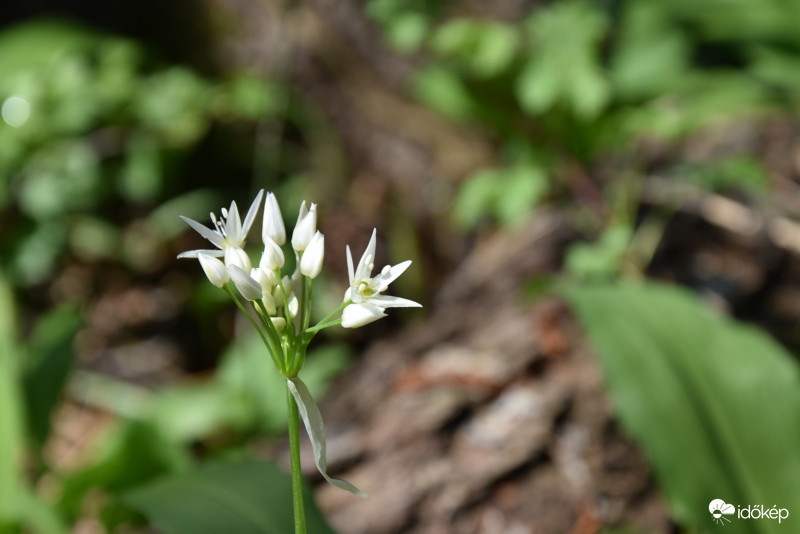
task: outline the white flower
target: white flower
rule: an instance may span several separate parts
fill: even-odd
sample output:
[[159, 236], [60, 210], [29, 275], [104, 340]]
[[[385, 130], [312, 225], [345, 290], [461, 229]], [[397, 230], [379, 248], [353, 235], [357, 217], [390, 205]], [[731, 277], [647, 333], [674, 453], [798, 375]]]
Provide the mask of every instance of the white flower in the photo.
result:
[[264, 271], [275, 271], [282, 268], [285, 260], [283, 252], [279, 245], [269, 237], [265, 237], [264, 240], [265, 247], [259, 265]]
[[221, 288], [230, 280], [230, 276], [226, 268], [222, 262], [216, 258], [207, 255], [200, 252], [197, 257], [205, 273], [212, 284], [220, 288]]
[[292, 246], [295, 251], [300, 252], [305, 250], [315, 233], [316, 229], [316, 217], [317, 207], [315, 203], [312, 203], [310, 208], [307, 208], [305, 200], [303, 201], [300, 210], [297, 222], [292, 235]]
[[413, 262], [409, 260], [393, 266], [386, 265], [377, 276], [372, 278], [371, 274], [374, 267], [374, 259], [376, 244], [376, 233], [374, 229], [370, 241], [355, 270], [349, 245], [347, 248], [347, 260], [350, 285], [345, 294], [344, 301], [352, 301], [344, 310], [342, 326], [346, 328], [355, 328], [381, 318], [385, 308], [396, 307], [422, 307], [419, 303], [406, 299], [381, 294], [388, 288], [389, 284], [400, 276], [409, 266]]
[[276, 198], [274, 194], [270, 192], [266, 195], [265, 206], [263, 219], [262, 238], [266, 246], [268, 238], [273, 241], [281, 247], [286, 241], [286, 235], [282, 215]]
[[301, 274], [310, 278], [316, 278], [321, 271], [323, 263], [324, 253], [324, 235], [317, 230], [302, 255], [300, 263], [300, 270]]
[[357, 328], [375, 321], [386, 316], [384, 309], [368, 302], [364, 302], [357, 304], [351, 304], [345, 307], [342, 314], [342, 321], [341, 325], [345, 328]]
[[[243, 223], [240, 218], [236, 201], [232, 202], [229, 209], [221, 208], [222, 217], [218, 218], [212, 212], [210, 216], [213, 224], [213, 230], [208, 228], [196, 221], [184, 216], [179, 216], [202, 236], [211, 242], [218, 250], [196, 250], [184, 252], [178, 255], [178, 258], [197, 258], [200, 253], [213, 257], [223, 257], [228, 248], [243, 249], [245, 239], [256, 216], [263, 193], [262, 189], [250, 207]], [[249, 267], [245, 270], [249, 271]]]
[[260, 300], [263, 296], [263, 291], [260, 283], [253, 278], [239, 267], [235, 265], [228, 266], [228, 271], [232, 280], [243, 297], [249, 301]]

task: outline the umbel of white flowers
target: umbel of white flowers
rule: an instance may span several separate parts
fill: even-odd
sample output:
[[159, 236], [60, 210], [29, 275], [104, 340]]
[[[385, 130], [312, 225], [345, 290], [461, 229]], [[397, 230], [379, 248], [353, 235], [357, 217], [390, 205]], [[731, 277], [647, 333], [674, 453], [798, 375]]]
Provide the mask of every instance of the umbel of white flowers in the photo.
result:
[[[331, 483], [363, 497], [364, 493], [348, 482], [331, 478], [327, 475], [325, 434], [319, 410], [305, 385], [297, 375], [303, 365], [308, 344], [319, 330], [338, 325], [348, 328], [358, 328], [386, 316], [385, 309], [395, 307], [421, 307], [417, 302], [384, 294], [390, 284], [408, 268], [411, 260], [383, 267], [377, 275], [373, 276], [376, 242], [375, 230], [358, 264], [354, 267], [350, 246], [346, 247], [349, 281], [342, 304], [314, 326], [310, 325], [310, 306], [313, 280], [322, 272], [325, 236], [317, 228], [317, 205], [303, 201], [290, 242], [296, 261], [296, 270], [289, 276], [281, 272], [285, 263], [284, 248], [287, 237], [282, 215], [275, 194], [268, 193], [264, 202], [262, 237], [264, 248], [258, 263], [253, 263], [244, 248], [247, 235], [257, 215], [264, 193], [261, 189], [242, 222], [235, 200], [228, 209], [222, 208], [220, 217], [210, 213], [212, 229], [188, 217], [180, 217], [217, 248], [186, 251], [177, 258], [196, 258], [212, 284], [226, 291], [246, 315], [261, 337], [277, 369], [286, 379], [312, 443], [316, 465], [324, 477]], [[250, 312], [241, 299], [251, 304]]]

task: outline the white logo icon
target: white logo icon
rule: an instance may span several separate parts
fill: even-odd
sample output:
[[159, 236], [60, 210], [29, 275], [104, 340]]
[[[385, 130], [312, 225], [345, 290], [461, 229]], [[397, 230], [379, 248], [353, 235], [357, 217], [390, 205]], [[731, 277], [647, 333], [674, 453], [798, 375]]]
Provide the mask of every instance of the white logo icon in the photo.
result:
[[709, 511], [711, 514], [715, 523], [724, 525], [724, 522], [730, 522], [729, 518], [723, 516], [735, 514], [735, 509], [734, 505], [725, 503], [722, 499], [714, 499], [709, 504]]

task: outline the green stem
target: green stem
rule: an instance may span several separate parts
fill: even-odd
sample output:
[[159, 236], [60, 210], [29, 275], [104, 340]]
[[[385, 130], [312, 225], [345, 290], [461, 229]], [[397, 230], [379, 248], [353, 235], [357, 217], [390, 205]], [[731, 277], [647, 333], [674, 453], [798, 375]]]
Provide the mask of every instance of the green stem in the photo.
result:
[[289, 430], [291, 462], [292, 491], [295, 529], [295, 534], [307, 534], [303, 499], [299, 435], [299, 413], [297, 405], [294, 398], [289, 390], [287, 384], [287, 397], [289, 420]]
[[[314, 326], [310, 328], [305, 328], [305, 334], [314, 334], [320, 330], [341, 323], [341, 318], [336, 321], [331, 321], [333, 317], [343, 311], [346, 306], [352, 303], [352, 301], [348, 300], [340, 305], [337, 309], [321, 320]], [[306, 342], [310, 341], [310, 337]]]

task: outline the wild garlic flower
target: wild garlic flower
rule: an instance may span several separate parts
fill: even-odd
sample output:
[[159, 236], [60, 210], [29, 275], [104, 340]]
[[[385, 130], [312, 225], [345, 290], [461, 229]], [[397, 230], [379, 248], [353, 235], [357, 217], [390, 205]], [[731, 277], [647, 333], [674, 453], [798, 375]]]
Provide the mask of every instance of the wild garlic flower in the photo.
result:
[[200, 253], [213, 257], [224, 257], [226, 265], [234, 264], [246, 271], [250, 271], [249, 258], [243, 249], [246, 237], [256, 217], [264, 191], [260, 190], [250, 207], [242, 224], [236, 202], [232, 201], [229, 209], [221, 208], [222, 217], [217, 218], [213, 212], [209, 214], [213, 224], [213, 230], [186, 216], [179, 216], [202, 236], [211, 242], [219, 250], [194, 250], [181, 253], [177, 258], [197, 258]]
[[212, 230], [185, 216], [183, 220], [215, 246], [217, 250], [193, 250], [180, 254], [178, 258], [197, 258], [206, 275], [212, 284], [227, 291], [247, 317], [262, 339], [275, 366], [287, 381], [287, 389], [294, 399], [311, 441], [316, 465], [322, 474], [330, 483], [361, 496], [366, 495], [350, 483], [329, 477], [327, 473], [325, 436], [320, 413], [306, 386], [298, 375], [304, 362], [308, 345], [319, 330], [340, 324], [347, 328], [359, 327], [386, 316], [385, 309], [393, 307], [420, 307], [417, 302], [384, 294], [390, 284], [407, 269], [411, 261], [385, 267], [373, 277], [376, 237], [375, 230], [363, 255], [355, 269], [349, 245], [346, 250], [350, 285], [341, 306], [315, 325], [310, 324], [313, 281], [320, 275], [323, 266], [325, 237], [317, 228], [317, 204], [303, 202], [290, 241], [296, 259], [294, 273], [281, 273], [285, 263], [283, 247], [287, 240], [281, 211], [274, 193], [268, 193], [265, 200], [262, 231], [263, 251], [257, 263], [253, 262], [244, 249], [245, 239], [255, 219], [264, 194], [263, 190], [258, 193], [242, 223], [235, 201], [218, 219], [212, 212]]
[[344, 302], [348, 303], [343, 312], [341, 325], [346, 328], [356, 328], [367, 324], [386, 316], [384, 312], [386, 308], [397, 307], [422, 307], [419, 303], [406, 299], [381, 294], [388, 289], [390, 283], [396, 279], [413, 263], [409, 259], [394, 266], [386, 265], [377, 276], [372, 277], [376, 247], [376, 231], [374, 228], [370, 241], [355, 270], [350, 247], [346, 247], [350, 287], [345, 291]]

